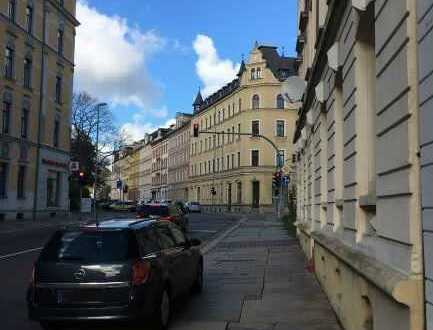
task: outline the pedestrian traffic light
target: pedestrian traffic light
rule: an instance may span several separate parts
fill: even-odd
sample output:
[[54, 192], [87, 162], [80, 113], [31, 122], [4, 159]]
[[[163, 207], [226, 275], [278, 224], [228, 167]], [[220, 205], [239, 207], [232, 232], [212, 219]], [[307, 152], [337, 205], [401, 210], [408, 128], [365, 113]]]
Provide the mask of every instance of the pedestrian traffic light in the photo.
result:
[[193, 137], [198, 137], [199, 133], [199, 127], [198, 123], [194, 123], [196, 124], [193, 124]]

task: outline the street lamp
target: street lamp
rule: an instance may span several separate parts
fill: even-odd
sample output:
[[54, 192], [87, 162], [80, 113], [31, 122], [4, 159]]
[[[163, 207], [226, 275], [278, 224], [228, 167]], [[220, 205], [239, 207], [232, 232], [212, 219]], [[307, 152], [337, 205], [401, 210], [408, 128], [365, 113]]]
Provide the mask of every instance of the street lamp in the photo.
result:
[[103, 107], [107, 106], [107, 103], [98, 103], [96, 106], [97, 113], [96, 132], [96, 159], [95, 170], [94, 187], [93, 192], [94, 190], [94, 208], [96, 225], [99, 226], [96, 198], [97, 198], [97, 190], [98, 170], [99, 150], [99, 129], [100, 113], [100, 109]]

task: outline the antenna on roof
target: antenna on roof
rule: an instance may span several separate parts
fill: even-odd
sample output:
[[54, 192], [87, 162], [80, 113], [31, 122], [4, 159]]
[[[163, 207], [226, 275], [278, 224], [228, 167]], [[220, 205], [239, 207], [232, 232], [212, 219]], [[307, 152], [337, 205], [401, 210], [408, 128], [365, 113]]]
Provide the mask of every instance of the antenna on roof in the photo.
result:
[[286, 56], [285, 55], [285, 48], [286, 47], [282, 46], [282, 57]]

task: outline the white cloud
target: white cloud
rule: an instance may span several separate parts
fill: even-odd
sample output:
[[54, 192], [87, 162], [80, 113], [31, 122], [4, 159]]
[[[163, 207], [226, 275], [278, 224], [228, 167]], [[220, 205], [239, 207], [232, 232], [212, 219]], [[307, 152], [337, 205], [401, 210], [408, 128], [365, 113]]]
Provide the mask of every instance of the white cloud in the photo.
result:
[[228, 59], [221, 59], [218, 54], [217, 50], [212, 39], [209, 36], [198, 34], [193, 44], [193, 47], [198, 57], [196, 64], [196, 71], [199, 77], [204, 84], [203, 93], [206, 97], [211, 94], [235, 78], [239, 70], [240, 64], [236, 64]]
[[82, 0], [77, 3], [77, 16], [81, 24], [77, 29], [76, 44], [76, 69], [75, 80], [77, 89], [86, 91], [102, 100], [110, 101], [115, 104], [136, 106], [142, 108], [148, 107], [161, 93], [158, 87], [152, 81], [146, 69], [146, 63], [149, 58], [164, 47], [166, 41], [154, 31], [142, 31], [138, 28], [129, 25], [126, 19], [116, 16], [108, 16], [99, 12], [94, 8], [89, 6], [86, 1]]
[[[138, 141], [144, 138], [145, 133], [150, 133], [156, 130], [158, 127], [167, 128], [176, 123], [175, 118], [168, 119], [164, 124], [160, 126], [156, 126], [153, 124], [146, 121], [146, 115], [143, 113], [138, 113], [133, 116], [132, 121], [126, 123], [121, 126], [121, 131], [127, 138], [129, 144], [135, 141]], [[166, 110], [166, 106], [162, 108]]]

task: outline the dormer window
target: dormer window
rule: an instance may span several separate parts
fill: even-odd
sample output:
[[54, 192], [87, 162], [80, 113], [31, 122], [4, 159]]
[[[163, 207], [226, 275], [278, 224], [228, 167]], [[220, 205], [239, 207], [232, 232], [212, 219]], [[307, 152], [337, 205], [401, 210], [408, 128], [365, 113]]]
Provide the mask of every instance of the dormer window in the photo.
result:
[[252, 70], [251, 68], [251, 80], [255, 80], [256, 78], [256, 71], [254, 67]]
[[261, 68], [257, 68], [256, 71], [256, 77], [257, 79], [261, 79], [262, 78], [261, 73]]

